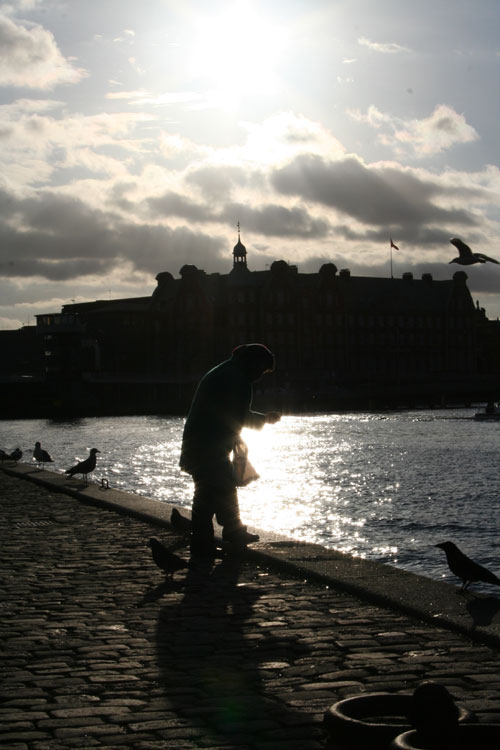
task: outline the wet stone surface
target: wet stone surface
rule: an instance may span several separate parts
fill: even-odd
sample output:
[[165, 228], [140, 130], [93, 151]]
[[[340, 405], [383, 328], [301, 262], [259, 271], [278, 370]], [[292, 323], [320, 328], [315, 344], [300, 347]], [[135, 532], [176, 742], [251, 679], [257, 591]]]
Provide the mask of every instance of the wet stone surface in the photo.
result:
[[1, 632], [0, 745], [13, 750], [55, 750], [65, 748], [210, 749], [314, 750], [328, 746], [322, 723], [325, 708], [343, 697], [371, 691], [409, 692], [423, 679], [434, 679], [447, 686], [457, 700], [478, 714], [480, 721], [500, 721], [500, 652], [461, 636], [309, 581], [249, 561], [226, 558], [209, 569], [181, 571], [169, 582], [152, 562], [148, 541], [153, 533], [168, 546], [179, 543], [179, 537], [123, 515], [100, 509], [0, 472], [1, 536]]

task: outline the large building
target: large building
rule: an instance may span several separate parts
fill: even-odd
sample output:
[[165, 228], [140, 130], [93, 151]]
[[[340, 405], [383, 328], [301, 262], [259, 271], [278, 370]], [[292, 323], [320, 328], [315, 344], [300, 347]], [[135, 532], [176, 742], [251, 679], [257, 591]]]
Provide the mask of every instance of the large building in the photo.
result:
[[347, 268], [339, 271], [333, 262], [323, 264], [317, 273], [300, 273], [297, 267], [279, 259], [265, 271], [250, 271], [247, 262], [247, 252], [238, 234], [231, 270], [227, 274], [209, 273], [187, 264], [176, 279], [168, 271], [157, 274], [157, 288], [147, 297], [65, 305], [60, 313], [37, 316], [37, 330], [43, 342], [45, 376], [55, 382], [78, 384], [78, 392], [85, 390], [85, 403], [96, 411], [117, 410], [185, 410], [197, 381], [207, 369], [228, 356], [237, 344], [253, 341], [265, 343], [277, 356], [277, 370], [267, 381], [266, 391], [286, 408], [327, 408], [356, 405], [434, 402], [499, 397], [492, 392], [498, 371], [499, 327], [486, 319], [485, 313], [474, 306], [463, 270], [455, 272], [451, 280], [435, 281], [429, 273], [417, 279], [407, 272], [400, 278], [353, 277]]

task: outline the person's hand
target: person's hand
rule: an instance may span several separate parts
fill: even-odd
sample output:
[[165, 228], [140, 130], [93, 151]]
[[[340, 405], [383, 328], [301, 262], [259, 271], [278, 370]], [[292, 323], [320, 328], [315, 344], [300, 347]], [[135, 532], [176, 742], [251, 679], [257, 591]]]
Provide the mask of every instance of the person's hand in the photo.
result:
[[266, 413], [265, 417], [266, 419], [266, 423], [273, 424], [281, 420], [281, 413], [277, 411], [272, 411], [267, 413]]

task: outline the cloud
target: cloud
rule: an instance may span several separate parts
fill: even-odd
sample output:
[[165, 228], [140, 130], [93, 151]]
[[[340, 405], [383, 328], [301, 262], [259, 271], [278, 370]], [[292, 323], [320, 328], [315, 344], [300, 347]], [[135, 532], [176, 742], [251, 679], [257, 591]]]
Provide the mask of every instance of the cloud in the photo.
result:
[[[363, 224], [386, 227], [400, 226], [416, 228], [421, 225], [431, 223], [471, 226], [477, 224], [477, 218], [464, 208], [446, 208], [439, 205], [435, 199], [446, 196], [446, 190], [430, 179], [423, 179], [410, 170], [405, 170], [396, 165], [367, 165], [358, 158], [351, 156], [333, 161], [314, 155], [304, 155], [298, 157], [286, 166], [273, 172], [271, 179], [276, 190], [286, 195], [298, 196], [306, 201], [327, 206], [355, 219]], [[478, 196], [479, 191], [472, 189], [470, 195]]]
[[51, 32], [38, 25], [24, 26], [0, 13], [0, 85], [47, 90], [61, 84], [75, 84], [88, 74], [82, 68], [75, 68], [61, 53]]
[[368, 47], [370, 50], [381, 53], [386, 54], [395, 54], [405, 52], [405, 53], [410, 51], [410, 49], [406, 47], [400, 45], [396, 43], [384, 43], [374, 42], [370, 40], [365, 37], [362, 37], [357, 40], [359, 45]]
[[80, 168], [100, 176], [123, 176], [126, 172], [126, 164], [123, 155], [136, 155], [142, 151], [145, 142], [134, 131], [144, 123], [154, 120], [154, 116], [141, 113], [102, 113], [86, 116], [79, 114], [68, 116], [63, 112], [59, 114], [56, 110], [61, 107], [60, 101], [21, 99], [0, 107], [0, 145], [0, 168], [3, 179], [19, 187], [49, 182], [51, 178], [62, 170]]
[[329, 222], [322, 218], [315, 218], [303, 207], [288, 207], [276, 204], [271, 204], [255, 207], [251, 207], [245, 204], [234, 203], [226, 205], [220, 217], [224, 221], [230, 225], [235, 223], [235, 219], [241, 222], [246, 230], [269, 237], [305, 239], [322, 238], [328, 235], [330, 228]]
[[194, 222], [220, 223], [235, 226], [239, 220], [246, 230], [266, 236], [304, 238], [325, 237], [331, 228], [326, 220], [313, 217], [304, 207], [288, 207], [276, 204], [266, 204], [258, 206], [251, 206], [246, 203], [226, 202], [221, 210], [214, 210], [209, 206], [173, 192], [169, 192], [160, 197], [148, 199], [147, 204], [154, 218], [166, 220], [175, 216]]
[[145, 107], [149, 106], [156, 107], [163, 107], [182, 104], [202, 103], [206, 101], [207, 95], [192, 91], [164, 92], [160, 94], [154, 94], [144, 89], [115, 92], [108, 92], [105, 97], [110, 100], [127, 100], [131, 105]]
[[378, 138], [379, 142], [394, 149], [399, 154], [410, 151], [419, 158], [429, 157], [449, 149], [457, 145], [469, 143], [478, 140], [479, 136], [476, 130], [466, 122], [464, 115], [458, 113], [450, 106], [443, 104], [437, 106], [428, 118], [405, 120], [382, 112], [374, 106], [370, 106], [365, 114], [353, 109], [349, 112], [350, 116], [358, 122], [363, 122], [380, 131]]
[[127, 222], [111, 212], [95, 210], [80, 200], [45, 191], [29, 198], [20, 198], [4, 190], [0, 192], [0, 277], [13, 278], [37, 276], [45, 279], [62, 281], [94, 275], [103, 277], [125, 265], [135, 271], [155, 275], [166, 268], [178, 269], [186, 262], [200, 264], [211, 269], [217, 266], [223, 267], [221, 252], [228, 252], [224, 239], [184, 227], [175, 228]]

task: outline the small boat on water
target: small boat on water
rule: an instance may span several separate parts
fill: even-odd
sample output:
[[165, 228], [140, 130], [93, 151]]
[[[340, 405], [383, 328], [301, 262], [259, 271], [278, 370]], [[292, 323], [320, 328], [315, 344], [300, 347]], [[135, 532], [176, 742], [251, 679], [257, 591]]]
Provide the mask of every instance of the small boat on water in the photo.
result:
[[496, 404], [493, 402], [488, 402], [484, 410], [475, 414], [474, 419], [478, 421], [500, 421], [500, 404]]

